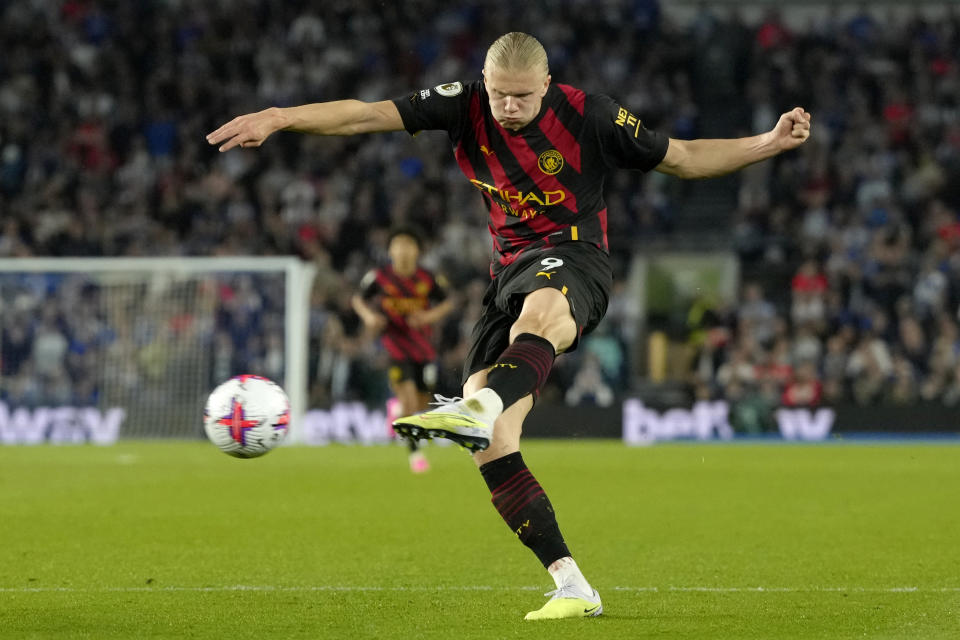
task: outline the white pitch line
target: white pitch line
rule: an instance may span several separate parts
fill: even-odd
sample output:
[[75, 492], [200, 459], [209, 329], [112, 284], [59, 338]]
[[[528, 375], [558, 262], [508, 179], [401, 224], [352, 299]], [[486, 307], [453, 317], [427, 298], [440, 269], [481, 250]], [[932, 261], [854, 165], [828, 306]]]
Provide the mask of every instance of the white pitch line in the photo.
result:
[[[264, 592], [427, 592], [458, 591], [462, 592], [479, 591], [542, 591], [544, 586], [505, 586], [471, 585], [427, 587], [338, 586], [334, 585], [294, 586], [247, 585], [225, 585], [220, 586], [94, 587], [0, 587], [0, 593], [94, 593], [209, 592], [228, 592], [241, 591]], [[655, 586], [616, 586], [605, 588], [612, 591], [654, 593], [689, 592], [720, 593], [938, 593], [960, 593], [960, 587], [918, 587], [914, 586], [882, 587], [757, 587]]]
[[610, 587], [614, 591], [648, 591], [656, 593], [683, 592], [726, 593], [960, 593], [960, 587]]
[[0, 587], [0, 593], [7, 592], [37, 593], [44, 592], [84, 593], [133, 592], [224, 592], [241, 591], [264, 592], [426, 592], [449, 591], [500, 591], [523, 590], [541, 590], [542, 587], [525, 586], [517, 587], [497, 587], [480, 585], [424, 587], [345, 586], [325, 585], [303, 586], [239, 585], [228, 585], [224, 586], [194, 586], [94, 587]]

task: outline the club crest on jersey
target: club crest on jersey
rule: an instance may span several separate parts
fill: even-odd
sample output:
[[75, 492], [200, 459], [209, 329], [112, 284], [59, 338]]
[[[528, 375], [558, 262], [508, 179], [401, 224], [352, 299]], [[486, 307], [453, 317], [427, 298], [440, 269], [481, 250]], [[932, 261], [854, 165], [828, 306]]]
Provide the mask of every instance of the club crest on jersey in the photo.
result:
[[439, 95], [446, 97], [453, 97], [460, 94], [463, 89], [461, 82], [453, 82], [436, 86], [434, 89]]
[[538, 165], [541, 171], [548, 175], [555, 175], [564, 167], [564, 160], [561, 153], [554, 149], [551, 149], [540, 154], [538, 158]]

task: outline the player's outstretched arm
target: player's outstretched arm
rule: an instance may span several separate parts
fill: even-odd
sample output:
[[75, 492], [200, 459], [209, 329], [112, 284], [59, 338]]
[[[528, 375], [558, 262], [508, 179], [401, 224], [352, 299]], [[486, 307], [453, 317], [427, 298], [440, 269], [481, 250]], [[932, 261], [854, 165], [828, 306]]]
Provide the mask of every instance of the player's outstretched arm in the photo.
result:
[[258, 147], [273, 133], [280, 130], [286, 130], [319, 135], [341, 135], [404, 130], [404, 125], [395, 104], [390, 100], [371, 103], [354, 100], [343, 100], [284, 108], [273, 107], [257, 112], [238, 116], [205, 136], [210, 145], [220, 145], [219, 151], [223, 152], [235, 147]]
[[407, 319], [409, 325], [415, 328], [435, 324], [439, 322], [455, 309], [456, 305], [453, 297], [448, 297], [443, 302], [428, 309], [410, 314]]
[[385, 316], [370, 305], [359, 295], [354, 294], [351, 299], [351, 306], [360, 318], [367, 330], [371, 333], [375, 334], [381, 332], [387, 324], [387, 320]]
[[664, 159], [655, 170], [682, 178], [707, 178], [720, 176], [800, 146], [807, 140], [810, 134], [811, 115], [799, 106], [781, 115], [775, 127], [770, 131], [756, 136], [733, 139], [701, 139], [688, 141], [671, 139]]

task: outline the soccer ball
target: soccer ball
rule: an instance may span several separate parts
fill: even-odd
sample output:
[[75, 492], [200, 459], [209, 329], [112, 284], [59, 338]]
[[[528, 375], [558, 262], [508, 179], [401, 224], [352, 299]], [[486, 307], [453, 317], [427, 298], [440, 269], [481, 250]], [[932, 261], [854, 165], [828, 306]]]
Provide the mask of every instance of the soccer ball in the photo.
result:
[[278, 445], [285, 437], [289, 428], [290, 408], [288, 397], [280, 386], [266, 378], [252, 375], [243, 375], [234, 377], [218, 386], [209, 396], [204, 410], [204, 426], [208, 438], [225, 453], [239, 458], [251, 458], [263, 455]]

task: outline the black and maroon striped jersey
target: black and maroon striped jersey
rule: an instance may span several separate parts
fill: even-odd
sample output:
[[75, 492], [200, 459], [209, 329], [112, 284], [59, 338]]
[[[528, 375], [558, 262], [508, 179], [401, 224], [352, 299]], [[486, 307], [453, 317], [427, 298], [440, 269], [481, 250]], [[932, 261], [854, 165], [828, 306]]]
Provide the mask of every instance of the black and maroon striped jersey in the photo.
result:
[[421, 130], [447, 130], [458, 163], [467, 178], [479, 190], [490, 213], [489, 227], [496, 252], [492, 267], [493, 276], [524, 252], [568, 241], [588, 241], [607, 252], [607, 211], [602, 192], [605, 176], [617, 167], [648, 172], [662, 161], [668, 145], [668, 137], [646, 129], [638, 118], [605, 95], [589, 94], [568, 85], [550, 84], [537, 117], [518, 131], [507, 130], [494, 119], [482, 80], [466, 84], [448, 83], [394, 100], [407, 131], [413, 134]]
[[429, 363], [437, 357], [431, 339], [433, 329], [429, 325], [415, 328], [408, 326], [407, 317], [412, 313], [425, 310], [445, 300], [447, 296], [441, 277], [436, 276], [426, 269], [418, 268], [414, 274], [408, 277], [397, 274], [390, 265], [369, 271], [362, 280], [360, 294], [363, 299], [377, 305], [389, 321], [380, 339], [393, 360], [404, 362]]

